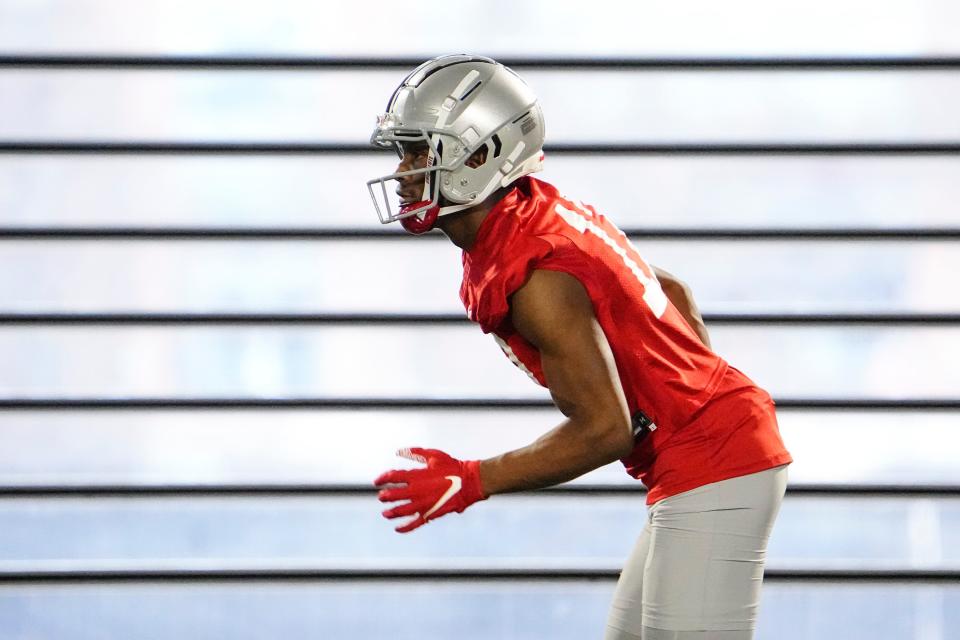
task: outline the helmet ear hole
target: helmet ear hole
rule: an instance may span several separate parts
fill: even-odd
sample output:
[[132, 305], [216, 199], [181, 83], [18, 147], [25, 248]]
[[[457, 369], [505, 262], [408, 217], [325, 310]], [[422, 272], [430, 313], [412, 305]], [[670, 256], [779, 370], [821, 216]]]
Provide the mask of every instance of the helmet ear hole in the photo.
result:
[[465, 165], [471, 168], [477, 168], [486, 163], [488, 157], [489, 143], [476, 150], [466, 161]]

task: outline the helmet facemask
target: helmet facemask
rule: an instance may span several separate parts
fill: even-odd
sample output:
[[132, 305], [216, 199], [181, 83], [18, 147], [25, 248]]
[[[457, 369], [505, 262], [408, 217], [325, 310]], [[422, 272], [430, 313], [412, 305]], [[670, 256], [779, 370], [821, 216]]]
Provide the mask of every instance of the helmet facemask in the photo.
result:
[[[468, 208], [476, 202], [476, 198], [467, 198], [467, 202], [453, 202], [441, 188], [442, 181], [449, 181], [449, 174], [463, 168], [471, 153], [463, 153], [467, 148], [464, 141], [447, 133], [422, 129], [416, 131], [391, 129], [382, 126], [390, 117], [390, 113], [379, 118], [380, 124], [370, 140], [377, 147], [394, 149], [400, 158], [404, 157], [403, 145], [421, 142], [427, 146], [427, 160], [423, 167], [393, 173], [367, 181], [367, 186], [380, 220], [384, 224], [400, 220], [404, 228], [413, 233], [421, 233], [432, 229], [438, 217]], [[394, 188], [387, 189], [387, 183], [406, 177], [423, 174], [424, 178], [422, 190], [417, 201], [404, 203]], [[451, 149], [462, 151], [456, 155]]]

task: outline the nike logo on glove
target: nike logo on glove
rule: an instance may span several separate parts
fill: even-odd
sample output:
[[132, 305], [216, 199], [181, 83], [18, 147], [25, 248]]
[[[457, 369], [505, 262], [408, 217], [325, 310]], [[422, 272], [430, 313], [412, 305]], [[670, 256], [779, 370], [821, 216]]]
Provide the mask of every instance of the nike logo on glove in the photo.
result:
[[445, 476], [445, 478], [451, 483], [449, 488], [447, 490], [429, 510], [422, 516], [425, 521], [434, 513], [442, 507], [460, 491], [462, 487], [462, 481], [461, 477], [455, 475]]

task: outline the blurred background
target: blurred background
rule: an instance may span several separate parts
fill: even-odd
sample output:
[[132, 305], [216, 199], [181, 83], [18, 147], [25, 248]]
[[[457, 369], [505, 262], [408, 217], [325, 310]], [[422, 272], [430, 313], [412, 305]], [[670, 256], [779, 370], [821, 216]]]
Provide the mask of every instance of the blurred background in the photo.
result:
[[0, 639], [200, 638], [600, 638], [618, 571], [645, 522], [644, 493], [616, 464], [562, 488], [499, 498], [401, 537], [382, 518], [370, 482], [404, 445], [434, 446], [471, 459], [527, 444], [560, 420], [546, 395], [505, 359], [491, 339], [466, 322], [458, 297], [460, 253], [441, 236], [412, 239], [378, 223], [364, 182], [394, 169], [396, 156], [368, 149], [367, 139], [392, 90], [417, 63], [441, 53], [467, 52], [493, 56], [515, 68], [539, 94], [547, 119], [547, 179], [616, 220], [648, 260], [688, 280], [701, 304], [717, 351], [772, 392], [779, 404], [782, 433], [797, 462], [770, 548], [758, 639], [943, 639], [960, 637], [960, 126], [960, 6], [951, 0], [677, 3], [527, 1], [271, 3], [0, 0]]

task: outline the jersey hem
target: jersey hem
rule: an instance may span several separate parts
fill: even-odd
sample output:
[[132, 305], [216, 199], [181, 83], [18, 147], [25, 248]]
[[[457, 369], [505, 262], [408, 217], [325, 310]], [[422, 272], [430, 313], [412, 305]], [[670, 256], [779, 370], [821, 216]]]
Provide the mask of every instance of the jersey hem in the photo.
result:
[[658, 487], [648, 491], [646, 504], [650, 506], [664, 499], [710, 484], [750, 474], [756, 473], [794, 462], [788, 451], [777, 455], [765, 458], [760, 461], [727, 470], [719, 474], [699, 478], [665, 488]]

